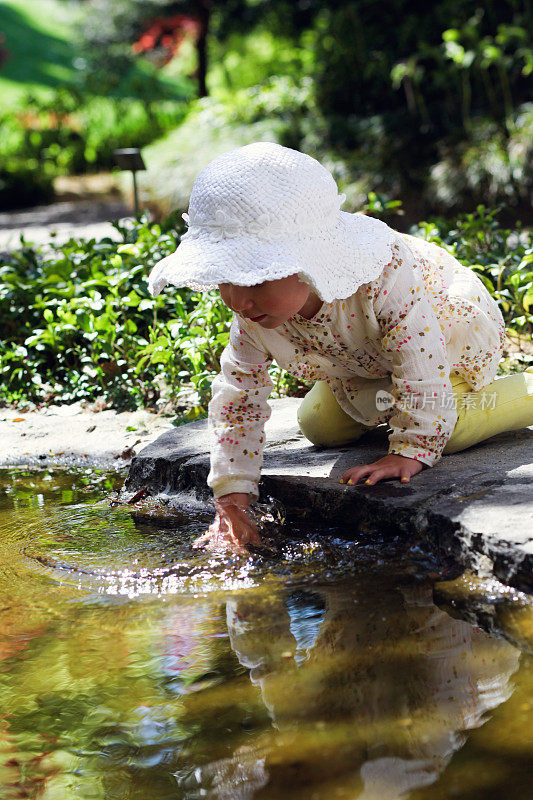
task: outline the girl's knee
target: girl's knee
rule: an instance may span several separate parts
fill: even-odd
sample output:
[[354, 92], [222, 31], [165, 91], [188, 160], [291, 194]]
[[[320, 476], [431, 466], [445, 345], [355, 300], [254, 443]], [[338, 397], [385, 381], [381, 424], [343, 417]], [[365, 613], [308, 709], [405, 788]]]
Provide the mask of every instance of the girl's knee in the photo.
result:
[[457, 400], [463, 400], [462, 394], [468, 395], [468, 402], [458, 403], [458, 419], [453, 432], [444, 449], [442, 454], [452, 454], [500, 433], [516, 430], [533, 425], [533, 372], [529, 368], [524, 371], [497, 378], [481, 390], [477, 392], [461, 393], [457, 395]]
[[368, 428], [352, 419], [338, 404], [328, 384], [324, 381], [318, 381], [304, 398], [298, 410], [297, 417], [300, 429], [304, 436], [315, 446], [339, 446], [355, 440], [361, 436]]
[[304, 397], [298, 409], [297, 418], [300, 429], [304, 436], [313, 444], [319, 446], [325, 446], [329, 444], [327, 435], [328, 429], [328, 421], [327, 404], [322, 396], [323, 392], [316, 388], [316, 383], [311, 390]]

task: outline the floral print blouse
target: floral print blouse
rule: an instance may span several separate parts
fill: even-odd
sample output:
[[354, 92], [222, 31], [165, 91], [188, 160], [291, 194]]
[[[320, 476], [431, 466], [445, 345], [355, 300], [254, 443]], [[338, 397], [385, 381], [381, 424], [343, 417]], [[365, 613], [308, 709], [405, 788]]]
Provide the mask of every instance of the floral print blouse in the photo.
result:
[[[505, 326], [499, 307], [477, 275], [440, 246], [407, 234], [398, 233], [391, 246], [391, 257], [378, 278], [363, 285], [349, 298], [325, 303], [311, 320], [296, 314], [284, 324], [270, 331], [235, 313], [231, 326], [230, 340], [221, 357], [221, 373], [213, 380], [209, 416], [211, 447], [211, 467], [207, 482], [216, 497], [235, 491], [257, 496], [265, 437], [264, 426], [272, 411], [267, 401], [273, 387], [268, 369], [273, 360], [294, 376], [309, 381], [326, 380], [344, 412], [367, 427], [385, 423], [390, 427], [389, 452], [416, 459], [432, 467], [439, 459], [458, 419], [449, 374], [456, 371], [477, 392], [494, 380], [505, 342]], [[378, 389], [391, 394], [388, 408], [377, 402]]]

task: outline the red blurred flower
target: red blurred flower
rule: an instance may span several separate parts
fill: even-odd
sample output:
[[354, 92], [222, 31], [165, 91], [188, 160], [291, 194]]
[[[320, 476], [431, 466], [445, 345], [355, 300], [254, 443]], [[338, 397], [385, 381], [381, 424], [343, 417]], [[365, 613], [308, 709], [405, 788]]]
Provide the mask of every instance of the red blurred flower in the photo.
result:
[[171, 17], [159, 17], [149, 21], [149, 26], [132, 46], [133, 51], [138, 54], [144, 53], [148, 55], [154, 63], [161, 67], [170, 62], [177, 52], [185, 36], [198, 37], [200, 29], [200, 22], [195, 18], [185, 14], [179, 14]]

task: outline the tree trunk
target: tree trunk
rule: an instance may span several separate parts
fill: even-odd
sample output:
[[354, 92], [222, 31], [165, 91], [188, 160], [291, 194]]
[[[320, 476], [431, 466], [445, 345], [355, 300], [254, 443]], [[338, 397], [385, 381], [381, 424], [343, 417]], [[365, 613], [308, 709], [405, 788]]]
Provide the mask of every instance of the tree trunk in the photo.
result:
[[197, 81], [198, 79], [198, 96], [203, 97], [208, 95], [206, 83], [207, 67], [207, 44], [210, 16], [210, 4], [209, 0], [199, 0], [198, 5], [198, 17], [200, 21], [200, 30], [196, 45], [198, 58]]

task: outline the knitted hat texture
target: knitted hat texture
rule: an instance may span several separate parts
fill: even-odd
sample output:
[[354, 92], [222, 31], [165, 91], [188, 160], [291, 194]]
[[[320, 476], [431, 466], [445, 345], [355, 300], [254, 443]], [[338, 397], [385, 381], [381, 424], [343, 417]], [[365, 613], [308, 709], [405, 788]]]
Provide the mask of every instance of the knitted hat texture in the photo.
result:
[[269, 142], [255, 142], [224, 153], [212, 160], [196, 178], [190, 198], [188, 213], [182, 215], [189, 227], [176, 250], [156, 264], [149, 275], [149, 289], [155, 297], [169, 284], [204, 291], [223, 283], [249, 286], [298, 274], [301, 280], [308, 283], [324, 302], [349, 297], [363, 284], [377, 277], [391, 257], [390, 247], [397, 233], [385, 223], [361, 213], [349, 213], [339, 210], [346, 197], [339, 194], [336, 183], [330, 172], [314, 158], [299, 151]]

